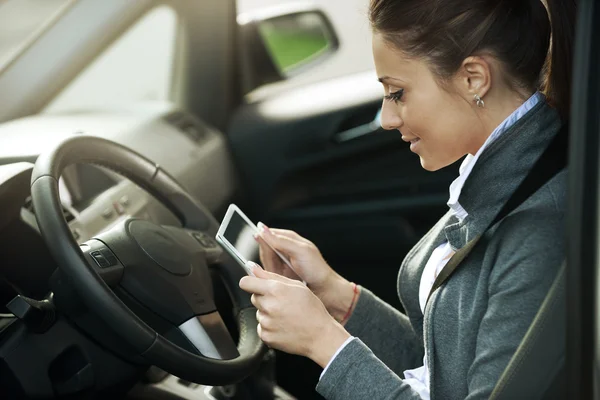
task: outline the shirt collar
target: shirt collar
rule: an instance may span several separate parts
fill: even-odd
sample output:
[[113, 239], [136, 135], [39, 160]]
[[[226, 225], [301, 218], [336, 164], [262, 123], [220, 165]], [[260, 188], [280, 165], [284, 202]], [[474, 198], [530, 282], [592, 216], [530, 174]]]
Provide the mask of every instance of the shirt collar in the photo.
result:
[[459, 202], [460, 195], [464, 185], [472, 170], [481, 155], [489, 145], [495, 141], [505, 132], [540, 102], [544, 99], [544, 95], [537, 91], [525, 102], [503, 121], [490, 135], [475, 155], [468, 154], [462, 163], [459, 170], [459, 175], [452, 183], [449, 190], [450, 196], [447, 204], [455, 216], [462, 222], [468, 216], [468, 212], [463, 208]]

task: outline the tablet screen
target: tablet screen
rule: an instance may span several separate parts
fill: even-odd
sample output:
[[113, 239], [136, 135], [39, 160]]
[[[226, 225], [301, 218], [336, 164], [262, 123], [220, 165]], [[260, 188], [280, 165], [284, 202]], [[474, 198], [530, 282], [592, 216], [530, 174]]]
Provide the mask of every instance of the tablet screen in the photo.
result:
[[253, 236], [256, 231], [256, 228], [248, 224], [238, 212], [233, 212], [230, 220], [224, 232], [223, 236], [238, 252], [246, 261], [260, 262], [259, 257], [259, 248], [257, 243]]

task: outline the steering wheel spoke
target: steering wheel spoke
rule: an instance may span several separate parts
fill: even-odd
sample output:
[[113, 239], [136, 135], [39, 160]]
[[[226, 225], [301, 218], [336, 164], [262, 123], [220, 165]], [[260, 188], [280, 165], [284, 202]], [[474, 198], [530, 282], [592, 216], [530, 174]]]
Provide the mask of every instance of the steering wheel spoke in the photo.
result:
[[199, 352], [204, 357], [224, 360], [237, 358], [239, 354], [238, 350], [218, 311], [212, 313], [193, 317], [179, 326], [181, 332]]
[[124, 266], [111, 250], [102, 242], [93, 238], [81, 245], [80, 248], [87, 262], [101, 277], [109, 287], [114, 288], [120, 283], [123, 275]]

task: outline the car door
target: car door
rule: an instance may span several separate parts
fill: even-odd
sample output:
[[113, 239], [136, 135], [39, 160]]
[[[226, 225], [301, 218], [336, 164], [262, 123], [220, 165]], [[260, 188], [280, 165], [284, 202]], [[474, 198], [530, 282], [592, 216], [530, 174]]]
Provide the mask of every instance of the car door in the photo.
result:
[[[245, 196], [241, 205], [253, 219], [263, 221], [266, 225], [294, 230], [315, 243], [331, 266], [343, 276], [371, 290], [394, 307], [401, 308], [397, 295], [396, 282], [399, 266], [407, 252], [447, 210], [448, 186], [458, 173], [456, 165], [434, 173], [425, 171], [398, 131], [386, 131], [381, 128], [379, 120], [383, 91], [373, 70], [347, 73], [340, 69], [340, 75], [311, 82], [290, 84], [283, 90], [260, 90], [247, 96], [245, 104], [239, 107], [231, 122], [227, 134]], [[300, 398], [312, 398], [319, 371], [311, 362], [280, 353], [278, 357], [278, 377], [281, 384]], [[293, 78], [301, 78], [319, 70], [326, 61]], [[302, 378], [287, 371], [303, 370]], [[344, 45], [344, 37], [339, 37], [340, 44]]]

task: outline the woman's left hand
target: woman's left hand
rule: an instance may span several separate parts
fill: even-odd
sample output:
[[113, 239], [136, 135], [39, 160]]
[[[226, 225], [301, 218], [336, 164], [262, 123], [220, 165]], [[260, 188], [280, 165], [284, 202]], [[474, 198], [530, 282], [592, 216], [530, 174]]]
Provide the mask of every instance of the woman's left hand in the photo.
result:
[[301, 282], [268, 272], [254, 264], [253, 270], [255, 277], [247, 276], [241, 279], [240, 288], [252, 294], [251, 301], [257, 309], [258, 333], [263, 342], [272, 348], [289, 353], [308, 357], [324, 368], [337, 350], [351, 335], [336, 321], [332, 318], [319, 298]]

